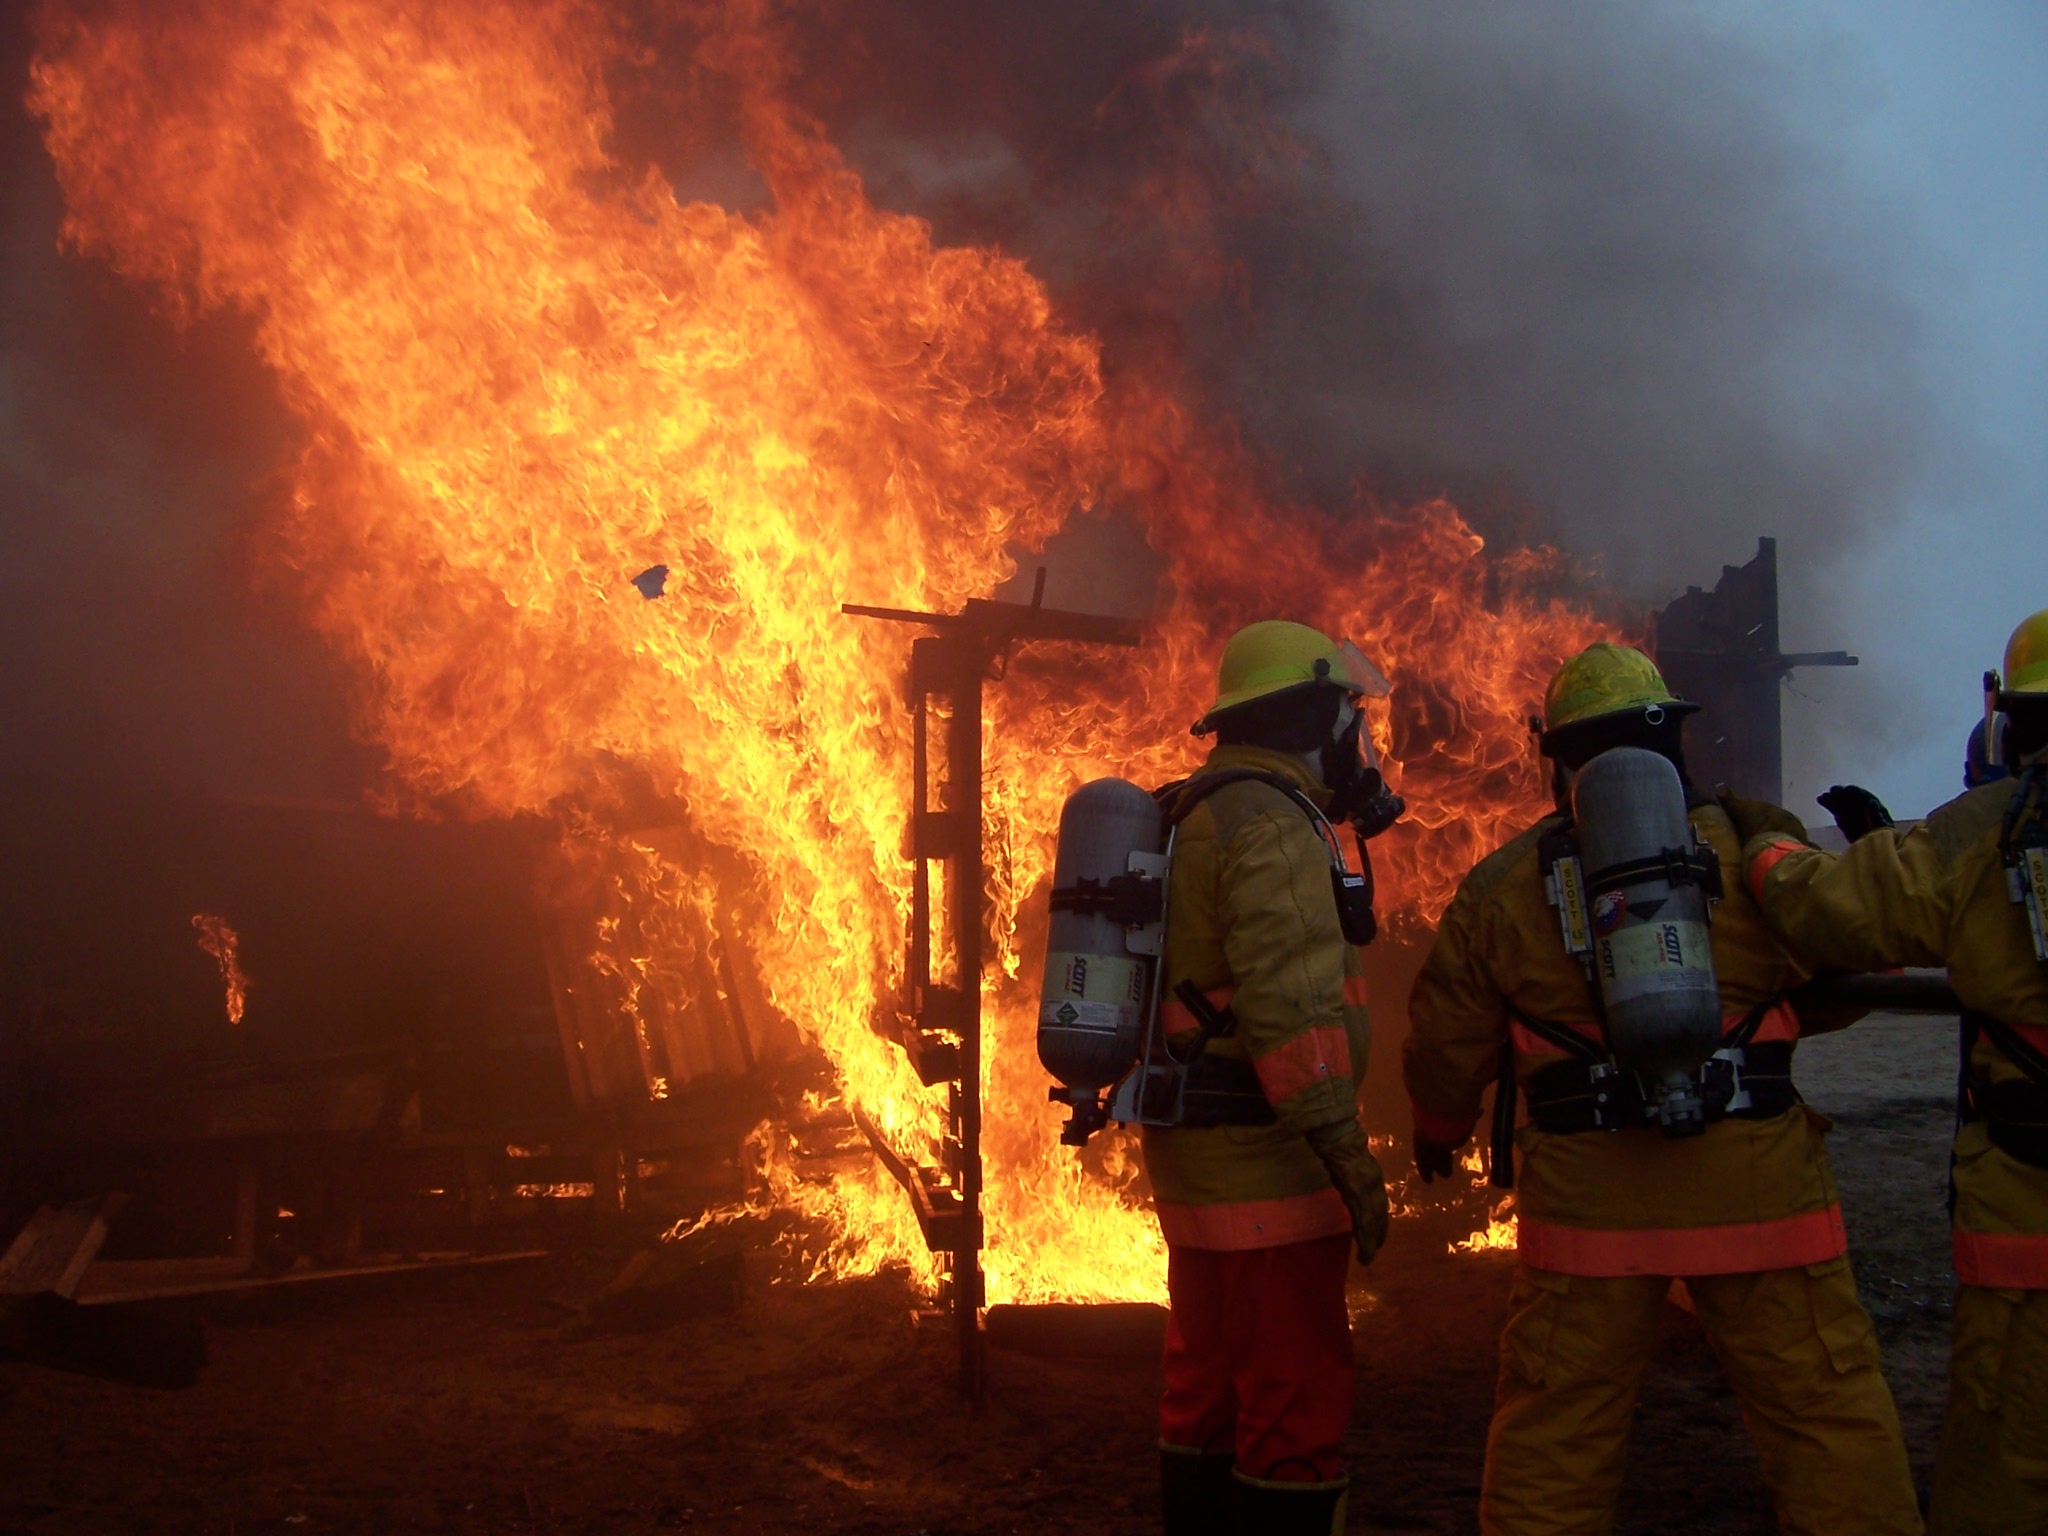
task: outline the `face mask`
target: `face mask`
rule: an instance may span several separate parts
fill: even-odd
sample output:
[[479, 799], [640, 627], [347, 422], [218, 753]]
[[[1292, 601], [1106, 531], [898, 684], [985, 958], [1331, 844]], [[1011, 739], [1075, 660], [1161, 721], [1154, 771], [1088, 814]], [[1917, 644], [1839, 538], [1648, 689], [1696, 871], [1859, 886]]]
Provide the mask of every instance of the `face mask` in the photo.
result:
[[1320, 749], [1320, 775], [1332, 794], [1328, 814], [1335, 820], [1349, 820], [1360, 838], [1373, 838], [1391, 827], [1405, 810], [1405, 801], [1390, 791], [1379, 768], [1362, 713], [1355, 705], [1345, 704], [1336, 724], [1334, 739]]

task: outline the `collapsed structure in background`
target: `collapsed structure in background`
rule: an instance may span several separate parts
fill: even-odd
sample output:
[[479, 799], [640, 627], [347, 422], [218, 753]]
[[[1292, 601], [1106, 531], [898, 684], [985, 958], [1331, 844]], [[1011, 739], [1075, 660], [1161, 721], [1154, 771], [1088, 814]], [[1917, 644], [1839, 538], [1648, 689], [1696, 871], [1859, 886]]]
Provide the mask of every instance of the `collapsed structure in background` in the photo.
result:
[[1686, 724], [1686, 764], [1698, 784], [1731, 789], [1742, 796], [1779, 803], [1783, 794], [1782, 685], [1798, 667], [1855, 667], [1859, 658], [1842, 651], [1785, 654], [1780, 649], [1776, 539], [1762, 537], [1756, 555], [1743, 566], [1726, 566], [1712, 591], [1693, 586], [1655, 615], [1652, 644], [1660, 670], [1676, 693], [1703, 706]]

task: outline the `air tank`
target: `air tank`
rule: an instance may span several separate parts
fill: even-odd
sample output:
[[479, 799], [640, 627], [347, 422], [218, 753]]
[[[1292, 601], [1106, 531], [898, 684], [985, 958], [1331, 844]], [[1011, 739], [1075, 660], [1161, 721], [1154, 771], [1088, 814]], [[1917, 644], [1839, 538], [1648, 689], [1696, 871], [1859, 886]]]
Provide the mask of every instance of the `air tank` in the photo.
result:
[[1573, 809], [1593, 944], [1593, 969], [1615, 1058], [1639, 1076], [1654, 1116], [1667, 1136], [1696, 1135], [1706, 1128], [1700, 1090], [1700, 1070], [1722, 1041], [1722, 1018], [1709, 941], [1707, 895], [1693, 843], [1682, 784], [1673, 763], [1655, 752], [1622, 746], [1600, 754], [1580, 769], [1573, 787]]
[[1068, 797], [1060, 818], [1047, 955], [1037, 1037], [1041, 1064], [1068, 1090], [1055, 1096], [1078, 1106], [1119, 1081], [1136, 1063], [1141, 1048], [1149, 986], [1163, 913], [1162, 815], [1151, 794], [1127, 780], [1109, 777], [1085, 784]]

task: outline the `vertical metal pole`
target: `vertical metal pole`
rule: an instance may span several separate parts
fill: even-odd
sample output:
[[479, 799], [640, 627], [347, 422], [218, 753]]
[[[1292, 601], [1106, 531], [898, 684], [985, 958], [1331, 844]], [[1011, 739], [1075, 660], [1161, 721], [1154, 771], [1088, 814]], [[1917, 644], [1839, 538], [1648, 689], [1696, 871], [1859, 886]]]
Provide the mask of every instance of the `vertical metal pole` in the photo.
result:
[[969, 1233], [954, 1257], [954, 1298], [961, 1390], [974, 1403], [983, 1400], [985, 1383], [983, 1343], [979, 1318], [984, 1289], [981, 1262], [981, 984], [985, 878], [982, 817], [982, 759], [981, 712], [984, 657], [972, 644], [958, 647], [948, 749], [951, 808], [963, 814], [966, 823], [957, 846], [950, 901], [963, 1005], [961, 1015], [961, 1069], [958, 1091], [959, 1164], [956, 1175]]
[[928, 747], [930, 697], [929, 654], [939, 641], [921, 638], [913, 643], [910, 673], [910, 697], [913, 719], [913, 787], [910, 854], [913, 870], [911, 933], [906, 977], [909, 1009], [916, 1014], [924, 1005], [923, 993], [930, 984], [930, 919], [929, 874], [923, 842], [929, 802], [930, 769]]

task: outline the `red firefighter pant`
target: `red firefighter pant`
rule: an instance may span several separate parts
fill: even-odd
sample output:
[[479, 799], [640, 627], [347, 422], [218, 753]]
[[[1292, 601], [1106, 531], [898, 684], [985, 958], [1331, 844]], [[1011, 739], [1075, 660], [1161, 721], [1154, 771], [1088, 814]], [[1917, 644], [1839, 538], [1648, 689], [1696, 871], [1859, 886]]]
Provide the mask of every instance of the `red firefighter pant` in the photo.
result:
[[1213, 1452], [1234, 1450], [1237, 1468], [1248, 1477], [1280, 1481], [1331, 1482], [1342, 1474], [1342, 1442], [1352, 1411], [1355, 1369], [1345, 1292], [1353, 1239], [1344, 1233], [1260, 1250], [1216, 1251], [1169, 1245], [1169, 1310], [1160, 1435], [1163, 1445]]

